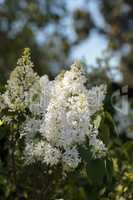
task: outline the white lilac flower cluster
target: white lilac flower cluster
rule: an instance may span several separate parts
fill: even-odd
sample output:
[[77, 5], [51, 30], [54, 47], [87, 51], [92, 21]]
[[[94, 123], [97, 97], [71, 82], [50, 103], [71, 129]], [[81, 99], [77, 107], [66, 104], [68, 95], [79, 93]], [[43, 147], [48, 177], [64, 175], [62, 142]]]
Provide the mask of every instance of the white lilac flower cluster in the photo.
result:
[[39, 78], [39, 77], [33, 70], [33, 64], [30, 59], [30, 54], [29, 49], [26, 48], [24, 52], [22, 57], [18, 60], [17, 65], [17, 66], [13, 72], [11, 73], [10, 78], [7, 82], [6, 88], [6, 92], [2, 95], [2, 97], [4, 100], [4, 104], [8, 106], [11, 111], [21, 111], [25, 109], [28, 106], [29, 102], [29, 93], [32, 93], [32, 91], [30, 92], [36, 83]]
[[84, 144], [87, 138], [88, 139], [92, 152], [93, 158], [100, 158], [106, 155], [106, 148], [102, 141], [98, 137], [98, 128], [94, 127], [92, 118], [102, 107], [106, 92], [106, 86], [104, 85], [94, 87], [89, 90], [85, 87], [86, 79], [84, 68], [78, 63], [72, 65], [70, 70], [60, 74], [51, 82], [46, 75], [39, 77], [33, 72], [31, 62], [25, 64], [24, 60], [21, 60], [20, 64], [22, 64], [16, 68], [20, 78], [22, 74], [22, 80], [15, 78], [8, 82], [8, 87], [6, 92], [3, 96], [10, 109], [20, 109], [22, 107], [28, 106], [30, 111], [30, 115], [27, 114], [26, 119], [20, 129], [20, 137], [25, 139], [24, 159], [28, 163], [32, 163], [37, 160], [52, 167], [61, 164], [64, 170], [72, 170], [76, 168], [82, 160], [79, 152], [78, 151], [78, 146]]
[[[27, 118], [27, 119], [23, 127], [23, 132], [25, 136], [26, 144], [25, 154], [26, 160], [30, 163], [39, 160], [51, 166], [56, 165], [59, 163], [62, 163], [63, 168], [67, 170], [76, 168], [81, 161], [81, 159], [77, 146], [83, 144], [88, 136], [94, 157], [100, 157], [104, 156], [106, 152], [106, 148], [102, 141], [98, 139], [98, 132], [93, 126], [92, 121], [92, 117], [95, 113], [101, 109], [105, 97], [106, 87], [103, 85], [88, 90], [85, 86], [86, 81], [85, 74], [83, 67], [79, 64], [73, 64], [69, 72], [68, 70], [63, 74], [59, 75], [55, 80], [49, 81], [46, 75], [40, 78], [40, 99], [38, 104], [31, 106], [31, 112], [36, 113], [32, 119]], [[40, 116], [39, 119], [35, 119], [38, 112]], [[41, 139], [38, 139], [39, 135], [41, 136]]]

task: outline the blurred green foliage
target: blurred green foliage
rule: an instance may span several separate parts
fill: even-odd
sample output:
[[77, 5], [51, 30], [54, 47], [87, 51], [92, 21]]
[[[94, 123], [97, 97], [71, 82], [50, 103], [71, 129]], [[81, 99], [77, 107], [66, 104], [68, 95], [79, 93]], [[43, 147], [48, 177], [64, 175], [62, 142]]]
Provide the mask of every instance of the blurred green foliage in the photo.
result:
[[69, 9], [69, 3], [65, 0], [61, 1], [55, 0], [41, 0], [43, 1], [35, 0], [30, 1], [22, 0], [1, 0], [0, 3], [0, 70], [0, 82], [5, 82], [7, 78], [23, 48], [29, 46], [32, 50], [32, 58], [35, 64], [36, 70], [41, 74], [47, 73], [53, 77], [60, 69], [69, 65], [71, 61], [70, 57], [71, 51], [76, 45], [80, 45], [80, 42], [84, 41], [89, 37], [93, 30], [96, 30], [101, 35], [106, 37], [109, 42], [109, 50], [114, 54], [119, 52], [121, 56], [121, 61], [120, 68], [123, 74], [125, 83], [133, 87], [132, 76], [132, 66], [133, 62], [132, 55], [133, 27], [132, 23], [133, 17], [133, 11], [132, 0], [95, 0], [94, 3], [97, 4], [99, 11], [104, 22], [104, 25], [99, 25], [99, 19], [95, 17], [95, 9], [92, 14], [89, 8], [91, 0], [84, 0], [84, 6], [76, 8], [76, 4], [73, 0], [70, 4], [75, 5], [75, 9]]

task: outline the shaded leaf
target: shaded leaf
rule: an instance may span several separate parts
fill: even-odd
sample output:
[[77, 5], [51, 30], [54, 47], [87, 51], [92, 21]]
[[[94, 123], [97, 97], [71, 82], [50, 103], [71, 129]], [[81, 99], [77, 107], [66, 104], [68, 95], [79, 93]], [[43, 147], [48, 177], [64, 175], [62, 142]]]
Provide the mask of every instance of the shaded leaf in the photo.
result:
[[102, 184], [103, 180], [104, 177], [106, 172], [105, 165], [104, 161], [99, 159], [95, 159], [97, 160], [90, 160], [87, 164], [86, 168], [88, 177], [91, 184], [100, 185]]

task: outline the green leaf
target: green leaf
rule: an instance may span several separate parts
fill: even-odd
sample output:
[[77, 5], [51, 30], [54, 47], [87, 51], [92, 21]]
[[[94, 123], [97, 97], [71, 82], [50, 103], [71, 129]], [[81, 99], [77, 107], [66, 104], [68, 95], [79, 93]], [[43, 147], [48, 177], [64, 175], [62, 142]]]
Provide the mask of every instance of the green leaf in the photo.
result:
[[106, 123], [107, 123], [110, 128], [110, 133], [111, 131], [113, 135], [113, 132], [116, 136], [116, 126], [114, 121], [110, 113], [106, 112], [104, 114], [105, 119], [104, 119]]
[[110, 140], [110, 129], [108, 125], [103, 123], [100, 127], [100, 131], [99, 135], [101, 140], [105, 143], [104, 144], [108, 145]]
[[2, 131], [0, 131], [0, 140], [4, 138], [6, 134], [4, 130]]
[[112, 138], [116, 137], [117, 133], [116, 135], [116, 127], [113, 119], [111, 115], [109, 115], [111, 114], [107, 112], [103, 112], [101, 115], [102, 120], [101, 121], [100, 126], [99, 128], [100, 132], [99, 134], [102, 141], [107, 145], [108, 145]]
[[99, 114], [94, 121], [94, 126], [97, 130], [99, 128], [102, 118]]
[[106, 173], [107, 181], [110, 182], [111, 182], [113, 175], [113, 164], [112, 160], [107, 159], [105, 162]]
[[89, 180], [91, 184], [100, 185], [102, 184], [103, 180], [104, 177], [106, 173], [105, 164], [103, 160], [97, 159], [95, 160], [90, 160], [87, 164], [86, 169], [88, 177]]
[[91, 155], [91, 153], [88, 147], [86, 146], [87, 147], [80, 146], [78, 150], [79, 150], [80, 155], [83, 161], [88, 162], [90, 161], [92, 153]]
[[125, 152], [128, 157], [129, 160], [133, 161], [133, 152], [132, 154], [133, 150], [133, 141], [128, 141], [130, 142], [125, 143], [122, 148]]
[[1, 127], [4, 123], [4, 121], [2, 120], [0, 120], [0, 125]]

